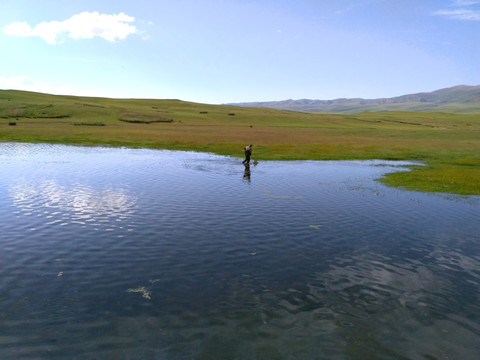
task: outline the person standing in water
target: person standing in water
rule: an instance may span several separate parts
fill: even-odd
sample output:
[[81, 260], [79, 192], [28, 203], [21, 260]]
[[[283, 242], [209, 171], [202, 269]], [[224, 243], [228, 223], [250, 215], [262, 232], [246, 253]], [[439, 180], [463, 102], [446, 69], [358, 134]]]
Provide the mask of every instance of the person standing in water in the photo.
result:
[[245, 154], [245, 160], [241, 163], [245, 164], [249, 164], [250, 163], [250, 159], [252, 152], [252, 143], [244, 148]]

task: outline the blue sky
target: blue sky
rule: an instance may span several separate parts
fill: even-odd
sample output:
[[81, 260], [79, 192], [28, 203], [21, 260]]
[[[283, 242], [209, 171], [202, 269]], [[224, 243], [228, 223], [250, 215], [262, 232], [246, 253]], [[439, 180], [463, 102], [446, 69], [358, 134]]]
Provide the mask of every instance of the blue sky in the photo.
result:
[[214, 104], [233, 102], [297, 99], [332, 99], [344, 97], [378, 98], [427, 91], [463, 84], [480, 85], [480, 0], [189, 0], [93, 0], [66, 1], [62, 0], [0, 0], [0, 88], [29, 90], [58, 94], [137, 98], [172, 98]]

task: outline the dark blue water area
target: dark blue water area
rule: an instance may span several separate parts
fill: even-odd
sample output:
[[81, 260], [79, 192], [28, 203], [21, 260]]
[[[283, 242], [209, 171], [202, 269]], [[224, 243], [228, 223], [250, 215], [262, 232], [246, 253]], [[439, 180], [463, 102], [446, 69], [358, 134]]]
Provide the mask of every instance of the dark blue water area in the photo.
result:
[[238, 158], [198, 153], [138, 149], [94, 148], [38, 144], [0, 143], [0, 359], [480, 359], [480, 198], [414, 192], [388, 187], [374, 180], [386, 173], [406, 170], [405, 163], [382, 161], [331, 161], [261, 162], [246, 169]]

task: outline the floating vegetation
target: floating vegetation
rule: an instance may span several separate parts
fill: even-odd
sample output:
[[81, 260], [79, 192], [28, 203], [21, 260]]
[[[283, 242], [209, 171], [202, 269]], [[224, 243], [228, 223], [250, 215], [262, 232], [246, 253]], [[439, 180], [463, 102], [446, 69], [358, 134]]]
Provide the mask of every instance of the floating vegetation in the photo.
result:
[[148, 300], [152, 299], [151, 298], [150, 293], [145, 287], [142, 286], [134, 289], [131, 288], [127, 290], [127, 292], [132, 293], [138, 293], [142, 294], [142, 297]]
[[313, 225], [309, 225], [309, 228], [316, 229], [318, 229], [322, 226], [317, 224], [311, 224]]

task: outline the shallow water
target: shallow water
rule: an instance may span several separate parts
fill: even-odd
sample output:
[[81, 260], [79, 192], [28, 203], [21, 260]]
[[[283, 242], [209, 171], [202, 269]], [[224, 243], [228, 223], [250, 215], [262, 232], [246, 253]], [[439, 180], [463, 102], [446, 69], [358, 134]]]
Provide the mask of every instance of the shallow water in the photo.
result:
[[480, 359], [480, 198], [425, 194], [389, 188], [373, 180], [388, 172], [402, 170], [399, 163], [380, 161], [335, 161], [261, 162], [246, 173], [240, 159], [188, 152], [76, 147], [56, 145], [0, 143], [0, 347], [0, 359], [439, 359]]

